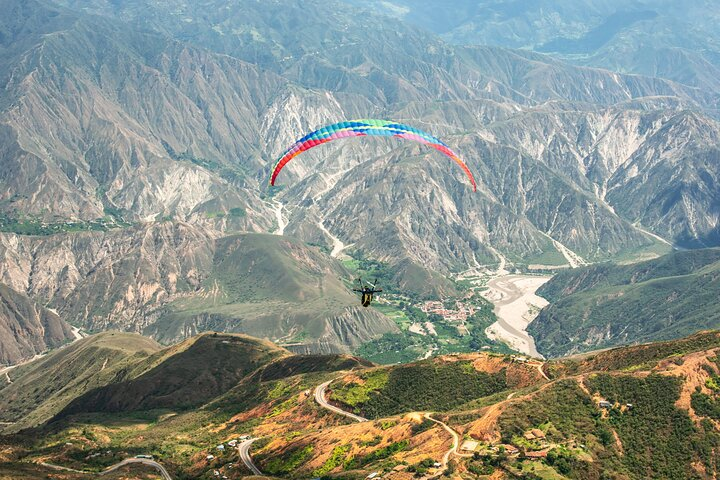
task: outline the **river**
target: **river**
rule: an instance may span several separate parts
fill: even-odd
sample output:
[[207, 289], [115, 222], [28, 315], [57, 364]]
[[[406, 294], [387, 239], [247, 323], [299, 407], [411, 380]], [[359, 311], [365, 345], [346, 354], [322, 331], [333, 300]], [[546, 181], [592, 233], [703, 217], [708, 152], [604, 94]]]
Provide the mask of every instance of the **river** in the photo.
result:
[[494, 312], [498, 320], [488, 327], [485, 333], [491, 339], [504, 342], [516, 350], [532, 357], [541, 358], [543, 357], [537, 352], [533, 338], [526, 332], [527, 327], [543, 307], [547, 305], [548, 301], [536, 295], [536, 291], [552, 277], [546, 276], [537, 276], [513, 274], [496, 277], [489, 281], [487, 285], [488, 289], [481, 294], [495, 305]]

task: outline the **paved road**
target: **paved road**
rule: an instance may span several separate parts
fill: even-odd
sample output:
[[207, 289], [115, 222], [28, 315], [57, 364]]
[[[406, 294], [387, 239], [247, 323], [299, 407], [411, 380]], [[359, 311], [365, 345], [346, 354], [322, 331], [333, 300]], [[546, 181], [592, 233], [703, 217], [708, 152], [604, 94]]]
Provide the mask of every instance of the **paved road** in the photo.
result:
[[261, 471], [254, 464], [250, 455], [250, 449], [251, 445], [256, 439], [250, 439], [242, 442], [237, 447], [242, 461], [248, 469], [252, 471], [256, 475], [263, 475]]
[[325, 398], [325, 394], [326, 390], [329, 385], [333, 380], [330, 380], [318, 386], [315, 391], [315, 399], [318, 404], [322, 407], [341, 415], [345, 416], [354, 420], [358, 422], [363, 422], [370, 421], [367, 419], [341, 409], [328, 403]]
[[106, 469], [98, 474], [94, 472], [88, 472], [58, 465], [42, 462], [40, 465], [57, 470], [68, 471], [78, 473], [96, 475], [105, 475], [115, 471], [124, 466], [132, 464], [141, 464], [155, 468], [160, 472], [164, 480], [172, 480], [172, 478], [167, 471], [162, 465], [155, 461], [149, 459], [133, 458], [128, 458]]
[[128, 458], [112, 466], [100, 473], [100, 475], [105, 475], [110, 473], [124, 466], [132, 464], [141, 464], [152, 467], [159, 471], [164, 480], [172, 480], [172, 478], [164, 467], [156, 461], [148, 459], [136, 458]]

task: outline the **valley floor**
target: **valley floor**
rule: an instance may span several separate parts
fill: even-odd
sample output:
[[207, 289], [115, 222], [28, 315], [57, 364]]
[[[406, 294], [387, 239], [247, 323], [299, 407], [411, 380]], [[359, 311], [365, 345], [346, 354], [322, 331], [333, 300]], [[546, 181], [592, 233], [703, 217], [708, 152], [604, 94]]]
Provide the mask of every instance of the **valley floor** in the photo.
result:
[[537, 315], [542, 308], [548, 304], [547, 300], [534, 293], [551, 278], [544, 276], [516, 275], [504, 275], [488, 281], [488, 290], [482, 293], [485, 298], [493, 303], [498, 320], [486, 329], [486, 334], [490, 339], [503, 341], [516, 350], [533, 357], [542, 357], [536, 349], [533, 338], [526, 331], [527, 327]]

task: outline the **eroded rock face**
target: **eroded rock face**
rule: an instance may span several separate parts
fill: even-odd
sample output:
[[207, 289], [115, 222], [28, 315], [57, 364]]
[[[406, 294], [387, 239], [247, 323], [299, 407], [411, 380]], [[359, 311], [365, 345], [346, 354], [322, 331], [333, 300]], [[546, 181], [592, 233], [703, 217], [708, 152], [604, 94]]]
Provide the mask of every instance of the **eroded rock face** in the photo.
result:
[[70, 325], [61, 319], [57, 314], [33, 301], [25, 295], [14, 290], [0, 283], [0, 365], [14, 364], [29, 359], [45, 351], [50, 348], [54, 348], [66, 343], [74, 338]]
[[1, 251], [0, 277], [9, 282], [11, 286], [45, 302], [57, 309], [60, 315], [77, 325], [94, 330], [113, 327], [136, 332], [148, 323], [147, 316], [171, 297], [196, 290], [211, 268], [213, 252], [213, 237], [202, 228], [180, 223], [165, 222], [124, 230], [43, 237], [30, 237], [7, 234], [0, 236]]
[[[399, 285], [439, 285], [435, 292], [453, 287], [428, 278], [470, 268], [493, 268], [500, 265], [578, 264], [655, 251], [663, 240], [691, 247], [720, 244], [718, 196], [720, 126], [711, 118], [720, 103], [717, 93], [655, 78], [574, 67], [540, 55], [489, 47], [452, 47], [425, 33], [383, 17], [356, 18], [340, 10], [316, 17], [322, 37], [292, 27], [297, 9], [323, 9], [321, 2], [279, 4], [242, 1], [212, 9], [188, 3], [169, 8], [165, 2], [81, 2], [100, 17], [90, 17], [73, 1], [62, 2], [74, 11], [35, 2], [6, 1], [10, 14], [0, 18], [5, 48], [0, 51], [0, 215], [58, 224], [106, 219], [125, 229], [34, 237], [0, 234], [0, 282], [57, 310], [64, 319], [90, 329], [122, 328], [173, 341], [209, 327], [247, 332], [277, 340], [322, 345], [321, 350], [344, 349], [393, 327], [372, 313], [353, 310], [347, 296], [338, 305], [314, 304], [320, 315], [284, 304], [275, 316], [268, 298], [232, 302], [232, 314], [189, 304], [226, 298], [228, 285], [215, 281], [218, 242], [236, 233], [277, 231], [333, 251], [349, 245], [358, 253], [393, 265]], [[435, 151], [391, 139], [332, 143], [302, 155], [282, 172], [281, 188], [268, 195], [265, 186], [273, 160], [302, 132], [338, 119], [371, 115], [406, 120], [449, 141], [474, 171], [479, 189], [474, 194], [458, 169]], [[143, 25], [134, 31], [116, 18]]]
[[296, 338], [325, 345], [317, 351], [345, 352], [365, 341], [398, 329], [391, 321], [371, 309], [356, 308], [357, 299], [347, 291], [341, 281], [349, 275], [338, 262], [326, 255], [297, 241], [278, 236], [251, 234], [217, 237], [217, 232], [190, 224], [167, 221], [122, 230], [42, 237], [32, 237], [9, 234], [0, 234], [0, 278], [12, 282], [12, 286], [57, 309], [59, 315], [91, 331], [114, 329], [146, 333], [166, 343], [174, 342], [207, 330], [241, 332], [264, 338], [294, 342]]
[[[197, 6], [183, 3], [170, 13], [162, 3], [132, 2], [109, 6], [103, 2], [85, 2], [84, 7], [110, 18], [102, 19], [38, 4], [26, 6], [11, 2], [15, 9], [5, 23], [25, 22], [17, 51], [8, 51], [1, 61], [10, 66], [3, 98], [4, 121], [0, 130], [0, 163], [5, 186], [3, 212], [39, 215], [48, 222], [57, 218], [91, 220], [111, 214], [133, 221], [150, 221], [169, 216], [223, 231], [271, 231], [275, 217], [261, 194], [273, 159], [299, 134], [332, 120], [364, 116], [380, 107], [388, 118], [411, 118], [440, 136], [449, 135], [477, 175], [482, 192], [471, 196], [450, 164], [423, 149], [379, 141], [322, 146], [322, 153], [307, 153], [283, 172], [283, 184], [299, 186], [283, 198], [293, 205], [295, 224], [287, 231], [309, 241], [328, 240], [314, 225], [326, 218], [329, 230], [348, 244], [355, 241], [375, 255], [388, 250], [387, 258], [407, 258], [441, 270], [472, 264], [473, 255], [483, 263], [499, 260], [486, 245], [506, 255], [529, 259], [556, 250], [546, 234], [584, 258], [600, 259], [647, 246], [652, 240], [631, 224], [638, 223], [671, 242], [699, 246], [717, 244], [718, 125], [701, 112], [720, 104], [718, 94], [655, 78], [573, 67], [545, 57], [489, 47], [463, 48], [446, 46], [431, 36], [381, 17], [366, 22], [337, 12], [316, 20], [327, 36], [352, 49], [328, 49], [293, 28], [283, 29], [287, 11], [299, 7], [268, 4], [249, 20], [246, 13], [259, 7], [245, 2], [200, 15]], [[367, 240], [352, 220], [367, 203], [382, 211], [368, 214], [380, 233]], [[132, 19], [183, 41], [120, 27], [112, 18]], [[274, 46], [237, 34], [231, 27], [250, 23]], [[422, 232], [422, 224], [434, 225], [447, 218], [449, 226], [435, 238]], [[187, 21], [195, 31], [192, 42], [209, 50], [185, 44]], [[413, 210], [398, 214], [387, 202]], [[341, 26], [356, 22], [354, 31]], [[682, 113], [688, 107], [701, 113]]]

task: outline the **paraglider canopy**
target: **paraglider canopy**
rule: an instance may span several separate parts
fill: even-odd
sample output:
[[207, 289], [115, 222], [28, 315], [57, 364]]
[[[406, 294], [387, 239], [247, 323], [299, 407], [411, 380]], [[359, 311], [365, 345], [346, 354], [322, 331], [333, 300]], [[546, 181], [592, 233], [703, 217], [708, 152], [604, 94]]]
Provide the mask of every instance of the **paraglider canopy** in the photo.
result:
[[285, 166], [289, 162], [299, 154], [314, 147], [337, 139], [364, 136], [387, 136], [410, 140], [425, 144], [441, 152], [456, 162], [462, 169], [471, 182], [474, 191], [476, 191], [476, 182], [471, 172], [465, 163], [441, 140], [425, 132], [409, 126], [386, 120], [362, 119], [341, 122], [326, 126], [309, 133], [298, 140], [285, 151], [278, 161], [274, 169], [269, 183], [274, 186], [279, 173]]

